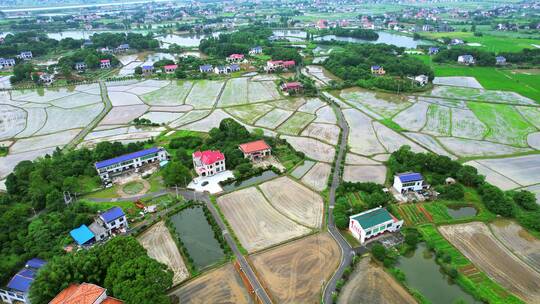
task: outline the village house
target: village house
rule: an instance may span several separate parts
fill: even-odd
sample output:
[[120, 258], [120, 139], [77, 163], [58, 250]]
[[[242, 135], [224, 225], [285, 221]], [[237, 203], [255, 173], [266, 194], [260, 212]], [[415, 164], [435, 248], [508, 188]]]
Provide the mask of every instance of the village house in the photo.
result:
[[375, 65], [377, 66], [371, 66], [371, 73], [374, 75], [385, 75], [386, 72], [385, 71], [383, 67], [381, 66]]
[[249, 52], [249, 55], [254, 55], [261, 54], [263, 51], [261, 46], [258, 46], [251, 48]]
[[115, 52], [120, 53], [121, 53], [125, 52], [130, 49], [129, 44], [122, 44], [118, 46], [115, 50]]
[[424, 189], [429, 187], [429, 185], [425, 184], [423, 176], [419, 173], [409, 172], [401, 173], [394, 176], [393, 188], [399, 193], [404, 193], [410, 191], [420, 191]]
[[385, 208], [378, 207], [349, 217], [349, 229], [353, 236], [363, 245], [369, 239], [387, 232], [394, 232], [399, 231], [403, 224], [403, 220], [399, 220], [386, 210]]
[[428, 76], [424, 75], [419, 75], [415, 77], [414, 78], [415, 83], [416, 83], [421, 86], [424, 86], [428, 84], [429, 80]]
[[104, 60], [100, 60], [100, 68], [103, 69], [109, 68], [111, 67], [111, 63], [109, 59], [102, 59]]
[[244, 61], [244, 57], [246, 57], [242, 54], [232, 54], [226, 58], [226, 61], [230, 63], [239, 63]]
[[174, 64], [170, 65], [166, 65], [163, 67], [163, 71], [168, 74], [170, 74], [176, 72], [176, 71], [178, 67], [178, 65]]
[[113, 207], [102, 213], [99, 213], [90, 226], [83, 225], [70, 231], [70, 235], [79, 246], [84, 246], [93, 244], [93, 243], [102, 241], [117, 234], [126, 232], [129, 226], [126, 216], [120, 207]]
[[98, 52], [105, 54], [110, 54], [114, 52], [110, 49], [108, 48], [110, 47], [105, 47], [98, 49]]
[[154, 72], [154, 67], [150, 65], [144, 65], [146, 66], [142, 66], [142, 73], [144, 76], [148, 76], [153, 74]]
[[328, 21], [323, 19], [321, 19], [317, 21], [316, 26], [319, 29], [326, 29], [328, 26]]
[[77, 62], [74, 67], [76, 68], [74, 69], [80, 72], [84, 71], [86, 68], [86, 64], [83, 62]]
[[51, 85], [54, 81], [54, 75], [52, 74], [40, 72], [38, 73], [39, 77], [39, 82], [45, 85]]
[[473, 56], [471, 55], [460, 55], [457, 60], [458, 63], [461, 64], [470, 65], [475, 63], [475, 60]]
[[3, 59], [5, 58], [0, 58], [0, 69], [9, 68], [15, 66], [16, 62], [15, 59], [9, 59], [11, 58]]
[[294, 60], [282, 61], [284, 60], [269, 60], [271, 61], [267, 61], [267, 66], [266, 64], [265, 70], [268, 72], [272, 72], [278, 70], [286, 70], [295, 66], [296, 64]]
[[230, 72], [235, 72], [240, 71], [240, 65], [236, 64], [231, 64], [229, 67]]
[[122, 304], [123, 301], [107, 295], [107, 290], [97, 285], [88, 283], [82, 283], [80, 284], [76, 283], [70, 285], [59, 293], [58, 295], [49, 302], [49, 304]]
[[0, 298], [1, 302], [10, 304], [21, 303], [28, 304], [30, 303], [29, 296], [29, 291], [32, 284], [36, 276], [38, 270], [43, 267], [47, 263], [43, 260], [38, 258], [34, 258], [27, 261], [24, 267], [18, 272], [14, 275], [8, 283], [6, 289], [0, 289]]
[[212, 72], [213, 68], [213, 66], [209, 64], [207, 64], [205, 65], [199, 66], [199, 71], [202, 73], [208, 73]]
[[95, 163], [95, 167], [101, 179], [105, 182], [110, 181], [111, 177], [119, 175], [128, 170], [135, 170], [148, 164], [157, 163], [168, 160], [169, 156], [168, 152], [162, 147], [155, 147], [119, 156], [114, 158], [101, 161]]
[[503, 56], [498, 56], [494, 59], [496, 59], [496, 65], [505, 65], [506, 63], [506, 58]]
[[192, 154], [193, 162], [194, 167], [197, 174], [201, 177], [207, 177], [215, 175], [226, 170], [225, 163], [225, 158], [224, 154], [219, 151], [205, 150], [207, 151], [197, 151]]
[[303, 90], [303, 85], [299, 82], [286, 82], [288, 83], [283, 83], [280, 87], [282, 91], [289, 93], [293, 92], [295, 93], [300, 91]]
[[20, 59], [25, 60], [29, 60], [33, 58], [33, 55], [31, 51], [23, 51], [25, 52], [21, 52], [18, 56]]
[[214, 73], [217, 74], [228, 74], [229, 72], [229, 70], [227, 66], [216, 66], [214, 69]]
[[430, 47], [428, 50], [428, 54], [430, 55], [434, 55], [438, 53], [439, 52], [439, 48], [437, 47]]
[[464, 41], [460, 39], [454, 38], [453, 40], [452, 38], [449, 44], [450, 45], [460, 45], [464, 44]]
[[260, 160], [267, 157], [271, 155], [271, 147], [263, 140], [259, 140], [255, 141], [241, 144], [239, 146], [240, 151], [243, 153], [244, 157], [252, 161]]

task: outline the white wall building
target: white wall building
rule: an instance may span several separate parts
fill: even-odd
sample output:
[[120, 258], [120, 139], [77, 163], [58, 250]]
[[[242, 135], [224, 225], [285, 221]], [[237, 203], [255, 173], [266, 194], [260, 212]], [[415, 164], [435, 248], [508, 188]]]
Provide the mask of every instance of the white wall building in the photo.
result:
[[192, 154], [193, 162], [195, 170], [200, 177], [205, 177], [212, 176], [218, 173], [222, 172], [226, 170], [225, 163], [225, 158], [224, 154], [219, 151], [214, 151], [209, 150], [205, 151], [197, 151]]
[[95, 163], [95, 167], [99, 175], [103, 181], [109, 180], [112, 176], [121, 174], [124, 171], [137, 168], [147, 164], [168, 160], [169, 156], [168, 152], [164, 148], [158, 147], [151, 148], [128, 154]]
[[353, 236], [360, 241], [361, 245], [369, 239], [384, 233], [385, 232], [392, 232], [399, 231], [403, 224], [403, 220], [398, 220], [384, 208], [378, 207], [349, 217], [349, 229]]
[[407, 173], [403, 173], [395, 175], [394, 178], [393, 188], [400, 193], [404, 193], [408, 191], [419, 191], [427, 187], [424, 183], [424, 177], [419, 173], [415, 173], [409, 172]]

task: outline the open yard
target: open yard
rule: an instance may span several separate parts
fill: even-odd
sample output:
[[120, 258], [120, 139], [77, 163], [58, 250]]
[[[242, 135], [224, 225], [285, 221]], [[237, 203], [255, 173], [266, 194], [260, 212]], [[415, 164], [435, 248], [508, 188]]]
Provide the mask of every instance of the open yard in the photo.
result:
[[274, 209], [257, 188], [252, 187], [230, 193], [222, 196], [217, 199], [218, 205], [244, 248], [250, 252], [254, 252], [299, 236], [309, 233], [309, 229], [296, 223]]
[[361, 303], [380, 304], [404, 304], [406, 303], [415, 304], [416, 300], [390, 275], [384, 271], [384, 269], [376, 264], [371, 262], [369, 257], [364, 257], [359, 263], [346, 284], [341, 291], [337, 303], [340, 304]]
[[[281, 177], [264, 183], [259, 186], [265, 196], [274, 208], [291, 219], [306, 226], [313, 228], [318, 228], [322, 225], [323, 207], [323, 200], [317, 193], [298, 183], [287, 177]], [[318, 166], [316, 164], [312, 170]]]
[[275, 303], [320, 303], [320, 295], [324, 285], [335, 270], [339, 263], [341, 254], [339, 248], [333, 239], [326, 233], [322, 233], [304, 238], [300, 240], [280, 246], [264, 252], [251, 256], [250, 258], [260, 279], [269, 292]]
[[250, 296], [239, 275], [234, 268], [230, 263], [211, 271], [187, 283], [179, 288], [168, 294], [173, 297], [172, 303], [177, 304], [201, 304], [212, 303], [229, 304], [236, 303], [240, 304], [249, 303], [253, 303]]
[[515, 256], [495, 238], [489, 229], [484, 223], [478, 222], [471, 223], [439, 227], [440, 232], [470, 260], [476, 266], [501, 285], [528, 303], [540, 303], [540, 274]]
[[147, 251], [150, 257], [168, 266], [174, 273], [173, 280], [173, 284], [175, 285], [183, 281], [189, 277], [189, 272], [175, 243], [163, 221], [161, 220], [136, 238]]

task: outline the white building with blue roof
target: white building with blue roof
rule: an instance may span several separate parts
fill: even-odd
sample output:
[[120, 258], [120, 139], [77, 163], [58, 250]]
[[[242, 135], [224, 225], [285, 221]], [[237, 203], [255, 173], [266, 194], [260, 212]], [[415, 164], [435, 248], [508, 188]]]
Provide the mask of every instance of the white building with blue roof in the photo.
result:
[[70, 231], [70, 235], [79, 246], [87, 246], [106, 239], [117, 234], [125, 233], [129, 227], [126, 215], [120, 207], [113, 207], [103, 212], [101, 211], [90, 226], [83, 225]]
[[410, 191], [419, 191], [428, 187], [428, 185], [424, 183], [424, 179], [422, 174], [413, 172], [407, 172], [405, 173], [401, 173], [394, 176], [394, 180], [393, 187], [396, 191], [400, 193], [404, 193]]
[[148, 164], [155, 163], [159, 164], [162, 161], [168, 160], [169, 156], [168, 152], [163, 147], [153, 147], [148, 149], [147, 149], [101, 161], [95, 163], [95, 168], [103, 182], [110, 181], [112, 177], [119, 175], [126, 171], [136, 169]]
[[0, 289], [0, 299], [2, 302], [11, 304], [18, 303], [30, 303], [28, 295], [31, 286], [37, 274], [38, 270], [47, 263], [43, 260], [38, 258], [34, 258], [27, 261], [24, 268], [23, 268], [13, 276], [7, 285], [7, 289]]

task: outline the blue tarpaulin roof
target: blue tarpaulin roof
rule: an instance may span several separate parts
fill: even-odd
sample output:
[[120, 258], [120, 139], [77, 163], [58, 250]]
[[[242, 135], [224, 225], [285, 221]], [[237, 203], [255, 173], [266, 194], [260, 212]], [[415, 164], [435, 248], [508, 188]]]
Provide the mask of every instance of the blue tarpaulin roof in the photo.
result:
[[424, 179], [420, 173], [402, 173], [404, 174], [399, 174], [398, 176], [401, 182], [403, 183], [415, 181], [420, 181]]
[[124, 216], [124, 213], [120, 207], [115, 207], [108, 209], [108, 210], [101, 214], [101, 217], [108, 223], [115, 220], [116, 219], [121, 217]]
[[80, 245], [83, 245], [89, 241], [93, 238], [94, 238], [94, 235], [86, 225], [82, 225], [78, 228], [74, 229], [70, 231], [70, 234], [75, 241]]
[[159, 148], [155, 147], [154, 147], [152, 148], [151, 148], [132, 153], [120, 156], [110, 159], [97, 162], [95, 164], [96, 169], [98, 169], [112, 165], [118, 163], [130, 160], [150, 154], [159, 152]]

